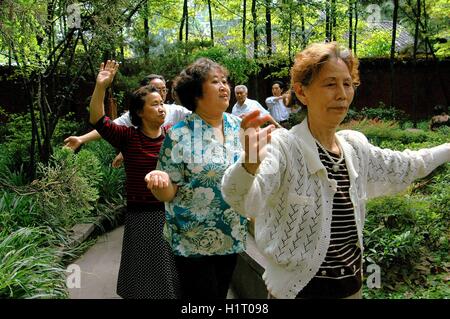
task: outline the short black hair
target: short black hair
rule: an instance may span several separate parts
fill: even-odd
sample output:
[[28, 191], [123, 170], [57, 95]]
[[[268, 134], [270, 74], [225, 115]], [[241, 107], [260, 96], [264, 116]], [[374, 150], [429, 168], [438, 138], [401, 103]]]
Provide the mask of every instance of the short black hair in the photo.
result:
[[162, 75], [154, 74], [150, 74], [146, 76], [140, 81], [140, 85], [143, 86], [149, 85], [151, 81], [155, 79], [159, 79], [163, 81], [164, 82], [166, 82], [163, 76]]
[[271, 87], [272, 89], [273, 85], [278, 84], [280, 88], [280, 89], [284, 89], [284, 87], [285, 87], [283, 82], [281, 81], [275, 80], [277, 81], [273, 81], [271, 85]]
[[149, 93], [153, 93], [155, 92], [159, 94], [157, 89], [151, 85], [147, 85], [139, 88], [134, 91], [130, 94], [130, 107], [129, 109], [131, 122], [134, 126], [138, 127], [142, 127], [142, 119], [138, 114], [143, 108], [145, 104], [145, 98]]
[[195, 112], [197, 105], [197, 100], [203, 96], [203, 88], [202, 86], [211, 71], [217, 69], [223, 72], [225, 76], [228, 76], [228, 70], [221, 65], [207, 58], [200, 58], [181, 71], [174, 81], [174, 89], [182, 105], [191, 111]]

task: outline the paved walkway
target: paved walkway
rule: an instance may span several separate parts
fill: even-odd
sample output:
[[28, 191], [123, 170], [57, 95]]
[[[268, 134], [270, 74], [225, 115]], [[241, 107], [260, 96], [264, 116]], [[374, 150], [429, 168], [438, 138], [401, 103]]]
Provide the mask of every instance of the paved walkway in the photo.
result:
[[[82, 256], [72, 263], [80, 267], [81, 273], [80, 288], [69, 288], [69, 293], [70, 299], [117, 299], [121, 298], [116, 293], [116, 286], [118, 274], [124, 227], [121, 226], [108, 233], [98, 237], [97, 242]], [[234, 293], [230, 290], [226, 299], [235, 299]]]
[[73, 263], [79, 266], [81, 271], [81, 288], [73, 288], [69, 289], [69, 294], [71, 299], [115, 299], [120, 298], [116, 293], [116, 286], [118, 274], [123, 235], [123, 225], [97, 238], [96, 244], [89, 249], [86, 253]]

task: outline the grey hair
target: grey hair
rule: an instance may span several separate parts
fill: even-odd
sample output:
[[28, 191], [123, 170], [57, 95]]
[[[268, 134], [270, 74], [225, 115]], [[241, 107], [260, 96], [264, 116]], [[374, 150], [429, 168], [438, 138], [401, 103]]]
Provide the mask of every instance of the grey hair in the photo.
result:
[[237, 90], [240, 89], [244, 89], [245, 93], [248, 93], [248, 88], [244, 85], [237, 85], [236, 87], [235, 85], [234, 92], [235, 90], [235, 94]]

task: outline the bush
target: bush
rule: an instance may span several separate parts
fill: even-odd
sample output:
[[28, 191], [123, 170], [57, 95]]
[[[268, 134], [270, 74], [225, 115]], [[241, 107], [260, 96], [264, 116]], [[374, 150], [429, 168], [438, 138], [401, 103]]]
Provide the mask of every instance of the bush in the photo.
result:
[[380, 102], [378, 107], [365, 107], [358, 111], [350, 109], [345, 119], [344, 118], [344, 123], [354, 120], [359, 121], [365, 119], [370, 119], [380, 121], [392, 121], [399, 122], [401, 125], [408, 120], [408, 117], [404, 111], [393, 107], [389, 107]]
[[67, 298], [67, 292], [65, 288], [65, 268], [59, 263], [61, 255], [56, 248], [58, 241], [50, 228], [42, 227], [36, 228], [21, 228], [11, 233], [0, 230], [0, 298]]

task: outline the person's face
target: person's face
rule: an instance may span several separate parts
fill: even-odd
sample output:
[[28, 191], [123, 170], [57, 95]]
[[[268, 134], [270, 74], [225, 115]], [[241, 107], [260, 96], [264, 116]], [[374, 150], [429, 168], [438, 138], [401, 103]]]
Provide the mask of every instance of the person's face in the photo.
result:
[[247, 93], [244, 88], [240, 88], [236, 90], [235, 89], [235, 93], [236, 99], [239, 105], [243, 105], [247, 97]]
[[167, 94], [167, 90], [165, 82], [163, 80], [159, 79], [156, 78], [149, 82], [149, 84], [153, 86], [159, 93], [163, 101], [164, 102], [165, 102]]
[[280, 96], [281, 96], [282, 91], [279, 84], [278, 85], [277, 83], [272, 86], [272, 92], [273, 96], [277, 97]]
[[319, 72], [308, 86], [302, 86], [297, 83], [294, 87], [296, 92], [302, 103], [308, 106], [308, 118], [315, 123], [322, 123], [323, 127], [327, 124], [331, 126], [336, 126], [340, 124], [345, 117], [347, 113], [354, 96], [354, 89], [351, 76], [347, 65], [340, 59], [332, 59], [324, 64]]
[[152, 125], [157, 125], [159, 126], [163, 124], [165, 119], [166, 111], [164, 107], [164, 103], [159, 93], [153, 92], [147, 94], [145, 98], [145, 103], [143, 108], [139, 114], [141, 118], [143, 123], [146, 123]]
[[206, 79], [202, 85], [202, 90], [203, 96], [198, 99], [197, 106], [197, 111], [210, 114], [219, 112], [222, 113], [228, 108], [229, 104], [230, 92], [230, 88], [228, 83], [227, 78], [223, 72], [217, 69], [213, 69], [215, 70], [211, 70]]

